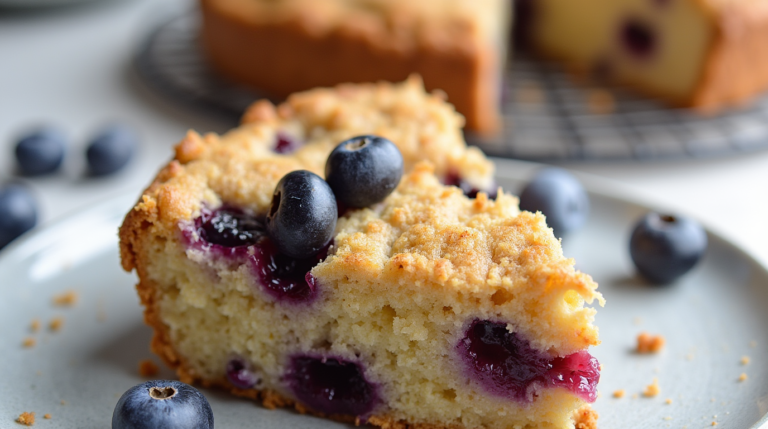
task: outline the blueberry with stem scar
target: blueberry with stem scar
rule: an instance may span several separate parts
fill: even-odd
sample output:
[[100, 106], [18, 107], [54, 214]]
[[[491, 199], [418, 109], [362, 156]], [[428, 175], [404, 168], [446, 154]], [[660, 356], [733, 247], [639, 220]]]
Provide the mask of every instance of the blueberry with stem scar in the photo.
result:
[[167, 380], [154, 380], [133, 387], [124, 393], [117, 403], [113, 413], [112, 422], [112, 429], [214, 429], [213, 413], [207, 399], [196, 389], [179, 381]]

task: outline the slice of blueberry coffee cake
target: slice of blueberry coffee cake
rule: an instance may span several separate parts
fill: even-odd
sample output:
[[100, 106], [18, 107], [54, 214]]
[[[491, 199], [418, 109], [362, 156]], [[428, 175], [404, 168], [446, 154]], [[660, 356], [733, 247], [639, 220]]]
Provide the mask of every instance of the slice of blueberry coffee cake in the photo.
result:
[[[452, 170], [482, 182], [488, 163], [479, 152], [466, 148], [460, 137], [460, 117], [446, 104], [407, 85], [380, 84], [317, 91], [296, 96], [277, 108], [262, 103], [253, 108], [243, 126], [222, 136], [189, 134], [177, 147], [176, 158], [163, 169], [126, 218], [120, 231], [122, 266], [139, 274], [138, 292], [145, 309], [145, 320], [155, 331], [152, 347], [186, 382], [227, 388], [234, 394], [260, 400], [267, 407], [294, 406], [297, 410], [335, 419], [390, 428], [594, 428], [596, 415], [586, 406], [595, 399], [600, 365], [586, 350], [599, 342], [593, 320], [595, 310], [584, 304], [603, 300], [590, 277], [575, 270], [542, 215], [519, 211], [517, 198], [500, 191], [494, 201], [483, 191], [470, 198], [459, 187], [442, 184]], [[350, 160], [363, 151], [366, 168], [334, 161], [340, 150]], [[474, 170], [462, 163], [472, 159], [483, 168]], [[295, 148], [291, 153], [279, 153], [286, 145]], [[445, 144], [445, 154], [431, 144]], [[444, 155], [465, 153], [455, 159]]]

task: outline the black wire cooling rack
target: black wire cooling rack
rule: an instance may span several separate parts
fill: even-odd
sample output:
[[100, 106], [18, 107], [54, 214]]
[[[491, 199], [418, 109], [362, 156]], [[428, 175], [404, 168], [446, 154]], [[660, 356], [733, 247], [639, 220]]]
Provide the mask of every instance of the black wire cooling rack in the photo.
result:
[[[483, 138], [467, 134], [467, 139], [490, 155], [540, 161], [577, 160], [650, 160], [717, 157], [768, 149], [768, 97], [762, 97], [746, 107], [707, 117], [685, 109], [668, 109], [652, 101], [634, 96], [620, 89], [608, 91], [577, 84], [557, 67], [523, 58], [516, 58], [506, 72], [501, 104], [504, 121], [502, 132], [494, 138]], [[204, 110], [236, 122], [249, 104], [265, 95], [223, 80], [210, 69], [201, 51], [198, 36], [200, 23], [197, 11], [187, 11], [163, 22], [151, 32], [137, 53], [135, 61], [137, 73], [150, 88], [186, 106]]]

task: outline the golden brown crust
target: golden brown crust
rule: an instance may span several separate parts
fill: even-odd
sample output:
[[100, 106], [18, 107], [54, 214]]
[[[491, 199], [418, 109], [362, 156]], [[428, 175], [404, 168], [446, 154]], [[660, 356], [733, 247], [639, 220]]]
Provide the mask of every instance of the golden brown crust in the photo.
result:
[[225, 76], [279, 96], [320, 86], [330, 86], [343, 82], [401, 81], [412, 73], [419, 73], [424, 79], [428, 90], [441, 89], [447, 93], [452, 104], [466, 117], [468, 128], [486, 133], [495, 131], [499, 125], [498, 100], [502, 55], [484, 33], [482, 23], [467, 16], [456, 16], [432, 23], [420, 22], [420, 32], [409, 27], [418, 26], [408, 14], [392, 10], [389, 16], [377, 17], [368, 13], [350, 11], [346, 20], [322, 22], [327, 13], [321, 10], [323, 2], [301, 3], [302, 7], [290, 8], [274, 13], [277, 17], [272, 21], [255, 18], [260, 15], [269, 15], [261, 2], [245, 2], [238, 0], [201, 0], [203, 18], [202, 43], [214, 67]]
[[687, 105], [705, 111], [713, 111], [747, 102], [757, 94], [768, 89], [768, 58], [765, 54], [768, 50], [768, 3], [750, 0], [698, 0], [708, 13], [716, 30], [714, 40], [703, 68], [701, 80]]

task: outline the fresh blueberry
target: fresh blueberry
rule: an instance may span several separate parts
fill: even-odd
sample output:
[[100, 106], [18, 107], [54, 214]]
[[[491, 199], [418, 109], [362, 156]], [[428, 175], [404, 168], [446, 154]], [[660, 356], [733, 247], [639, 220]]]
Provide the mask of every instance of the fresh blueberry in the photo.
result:
[[371, 135], [365, 135], [352, 138], [341, 143], [332, 151], [327, 160], [325, 168], [326, 179], [339, 201], [349, 207], [357, 208], [366, 207], [381, 201], [389, 195], [397, 186], [403, 174], [404, 165], [402, 156], [396, 145], [383, 137]]
[[266, 220], [267, 234], [281, 253], [296, 259], [306, 259], [320, 252], [332, 239], [336, 225], [338, 209], [335, 196], [328, 183], [315, 174], [305, 170], [297, 170], [285, 175], [276, 186]]
[[89, 143], [86, 154], [89, 168], [91, 175], [98, 176], [108, 175], [116, 172], [128, 164], [134, 153], [137, 145], [137, 137], [133, 130], [127, 127], [120, 125], [112, 125], [103, 130]]
[[20, 185], [10, 184], [0, 189], [0, 249], [22, 234], [35, 226], [37, 222], [37, 204], [31, 193], [24, 187]]
[[133, 387], [124, 393], [115, 406], [112, 418], [112, 429], [214, 429], [213, 413], [207, 399], [196, 389], [179, 381], [161, 380], [154, 380]]
[[546, 216], [547, 224], [553, 229], [556, 236], [561, 237], [579, 228], [586, 222], [589, 211], [589, 198], [586, 192], [578, 180], [568, 172], [559, 168], [550, 167], [539, 171], [532, 180], [524, 189], [520, 197], [520, 209], [533, 212], [540, 211]]
[[236, 387], [242, 389], [249, 389], [260, 383], [261, 379], [251, 364], [244, 359], [239, 357], [231, 359], [227, 364], [226, 369], [226, 375], [229, 382]]
[[652, 282], [658, 284], [669, 284], [687, 272], [695, 266], [705, 252], [707, 245], [707, 235], [702, 226], [693, 220], [680, 216], [664, 215], [651, 212], [640, 219], [633, 229], [630, 242], [630, 251], [631, 257], [640, 274]]
[[30, 176], [36, 176], [51, 173], [57, 170], [61, 165], [64, 157], [66, 144], [66, 139], [60, 131], [50, 128], [45, 128], [32, 133], [21, 138], [16, 145], [15, 152], [20, 172], [25, 175]]
[[299, 400], [314, 410], [328, 414], [337, 414], [357, 416], [364, 416], [372, 411], [379, 399], [376, 387], [365, 378], [362, 367], [357, 363], [335, 358], [322, 358], [307, 356], [294, 356], [291, 360], [288, 373], [286, 378], [290, 387]]

